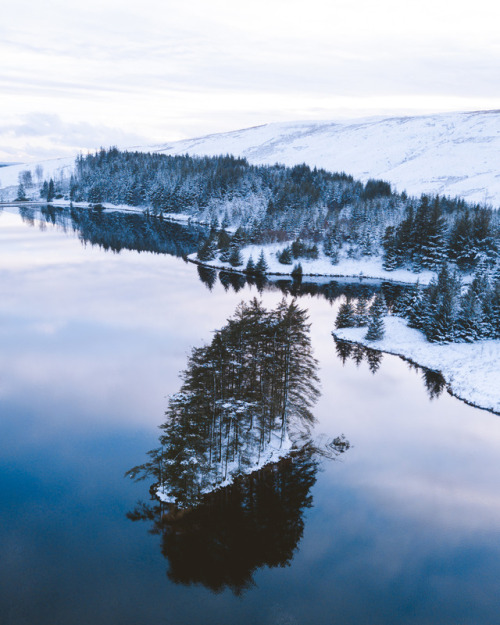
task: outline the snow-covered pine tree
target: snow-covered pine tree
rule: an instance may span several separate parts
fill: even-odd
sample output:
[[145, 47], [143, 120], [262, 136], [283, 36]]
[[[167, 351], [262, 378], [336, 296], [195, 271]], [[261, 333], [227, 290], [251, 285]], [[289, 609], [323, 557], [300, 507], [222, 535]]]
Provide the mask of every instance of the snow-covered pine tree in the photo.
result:
[[368, 322], [369, 318], [368, 303], [368, 299], [364, 296], [360, 296], [356, 302], [355, 311], [355, 318], [356, 326], [359, 327], [366, 326]]
[[355, 309], [352, 300], [348, 297], [340, 306], [335, 322], [335, 327], [339, 329], [352, 327], [356, 327], [356, 318]]
[[303, 273], [303, 269], [301, 263], [297, 263], [294, 267], [291, 273], [292, 278], [296, 281], [298, 281], [302, 280]]
[[255, 264], [251, 255], [250, 256], [246, 265], [245, 272], [249, 275], [253, 275], [255, 272]]
[[286, 265], [292, 264], [292, 254], [291, 247], [287, 245], [282, 251], [277, 253], [277, 258], [280, 263]]
[[387, 313], [387, 308], [384, 296], [382, 292], [378, 292], [370, 308], [369, 314], [368, 329], [365, 338], [366, 340], [373, 341], [379, 340], [383, 338], [385, 334], [385, 325], [384, 318]]
[[215, 259], [217, 248], [217, 243], [214, 231], [212, 231], [205, 241], [201, 245], [198, 250], [197, 255], [198, 260], [203, 262]]
[[264, 275], [268, 270], [268, 265], [265, 259], [264, 251], [262, 248], [260, 253], [258, 261], [255, 266], [255, 273], [259, 275]]
[[243, 262], [239, 248], [235, 246], [231, 246], [231, 252], [229, 256], [228, 261], [231, 265], [231, 266], [236, 267], [240, 266], [244, 263]]
[[16, 201], [26, 201], [27, 199], [25, 188], [24, 184], [21, 181], [18, 186]]

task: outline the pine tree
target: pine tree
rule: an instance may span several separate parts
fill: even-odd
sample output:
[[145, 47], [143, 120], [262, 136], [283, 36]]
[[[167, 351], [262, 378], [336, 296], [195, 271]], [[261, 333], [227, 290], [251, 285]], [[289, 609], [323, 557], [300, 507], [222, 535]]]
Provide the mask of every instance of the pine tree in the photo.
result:
[[385, 326], [384, 317], [387, 313], [387, 309], [383, 293], [378, 293], [376, 296], [374, 301], [370, 308], [369, 315], [368, 329], [365, 338], [366, 340], [373, 341], [379, 340], [383, 338], [385, 334]]
[[47, 201], [50, 202], [54, 199], [55, 195], [54, 181], [53, 181], [52, 177], [49, 182], [47, 194]]
[[215, 257], [217, 248], [216, 243], [216, 239], [213, 231], [202, 244], [198, 250], [197, 254], [198, 260], [202, 261], [206, 261], [213, 260]]
[[287, 265], [292, 264], [292, 254], [291, 247], [287, 245], [282, 251], [277, 254], [278, 261], [282, 264], [283, 264]]
[[395, 230], [393, 226], [386, 227], [386, 229], [382, 244], [383, 246], [383, 268], [387, 271], [392, 271], [398, 267], [399, 263], [397, 248], [397, 244], [395, 236]]
[[247, 263], [245, 270], [245, 272], [249, 275], [254, 275], [255, 273], [255, 264], [253, 260], [252, 256], [250, 256]]
[[44, 199], [47, 199], [48, 193], [48, 182], [45, 180], [43, 183], [42, 187], [40, 190], [40, 197]]
[[303, 272], [302, 266], [300, 262], [294, 266], [294, 267], [291, 273], [291, 275], [295, 281], [299, 281], [302, 280]]
[[228, 261], [231, 265], [231, 266], [236, 267], [240, 266], [244, 263], [243, 262], [239, 248], [235, 246], [231, 247], [231, 252], [229, 256]]
[[24, 185], [21, 181], [18, 186], [16, 201], [26, 201], [27, 199]]
[[364, 296], [359, 297], [355, 307], [355, 319], [357, 327], [361, 327], [367, 325], [369, 319], [368, 308], [368, 299]]
[[265, 261], [264, 251], [262, 248], [261, 251], [257, 264], [255, 266], [255, 273], [259, 275], [264, 275], [268, 270], [268, 266], [266, 260]]
[[356, 327], [356, 318], [354, 306], [351, 299], [347, 298], [340, 306], [335, 322], [335, 327], [339, 329], [343, 328]]

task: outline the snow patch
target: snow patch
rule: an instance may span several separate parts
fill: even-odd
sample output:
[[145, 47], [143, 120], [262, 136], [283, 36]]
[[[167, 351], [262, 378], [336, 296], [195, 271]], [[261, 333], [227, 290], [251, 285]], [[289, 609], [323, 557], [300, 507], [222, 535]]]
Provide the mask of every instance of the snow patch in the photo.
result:
[[366, 328], [350, 328], [334, 330], [333, 335], [338, 338], [361, 344], [374, 349], [404, 357], [424, 367], [441, 372], [447, 383], [451, 392], [458, 398], [482, 408], [500, 413], [500, 340], [488, 340], [472, 343], [433, 344], [428, 342], [420, 331], [408, 327], [407, 322], [399, 317], [387, 316], [385, 320], [386, 333], [383, 339], [373, 342], [365, 340]]

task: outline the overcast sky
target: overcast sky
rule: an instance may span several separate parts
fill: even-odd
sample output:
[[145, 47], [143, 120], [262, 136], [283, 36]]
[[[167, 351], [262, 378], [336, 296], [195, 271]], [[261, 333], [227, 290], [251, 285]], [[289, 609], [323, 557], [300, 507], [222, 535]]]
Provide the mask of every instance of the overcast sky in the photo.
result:
[[87, 0], [77, 3], [73, 0], [17, 0], [3, 4], [0, 26], [0, 161], [35, 160], [114, 144], [121, 146], [146, 145], [277, 121], [364, 116], [368, 115], [500, 108], [500, 3], [488, 0], [462, 1], [414, 0], [253, 0], [243, 3], [236, 0]]

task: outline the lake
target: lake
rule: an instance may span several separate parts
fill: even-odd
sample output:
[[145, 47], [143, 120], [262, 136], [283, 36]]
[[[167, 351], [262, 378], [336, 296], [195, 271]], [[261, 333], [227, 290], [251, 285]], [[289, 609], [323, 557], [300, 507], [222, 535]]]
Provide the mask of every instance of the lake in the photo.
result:
[[[497, 415], [468, 406], [446, 393], [437, 376], [410, 366], [397, 357], [376, 355], [336, 345], [331, 335], [341, 294], [381, 288], [359, 282], [248, 284], [241, 278], [200, 271], [180, 256], [195, 249], [202, 232], [171, 224], [158, 225], [137, 216], [109, 217], [108, 213], [10, 208], [0, 209], [0, 521], [0, 621], [7, 625], [95, 625], [152, 623], [220, 625], [231, 624], [489, 624], [498, 622], [500, 562], [500, 423]], [[306, 455], [246, 481], [243, 491], [257, 493], [248, 507], [238, 487], [214, 497], [205, 508], [195, 509], [181, 522], [164, 524], [149, 495], [149, 483], [124, 478], [125, 471], [146, 460], [146, 452], [156, 446], [169, 395], [178, 391], [191, 349], [209, 342], [241, 303], [258, 296], [266, 307], [275, 307], [287, 291], [295, 294], [301, 307], [308, 309], [313, 350], [318, 362], [322, 393], [314, 409], [313, 440], [322, 442], [343, 434], [352, 446], [334, 459]], [[145, 503], [144, 514], [135, 514], [139, 500]]]

